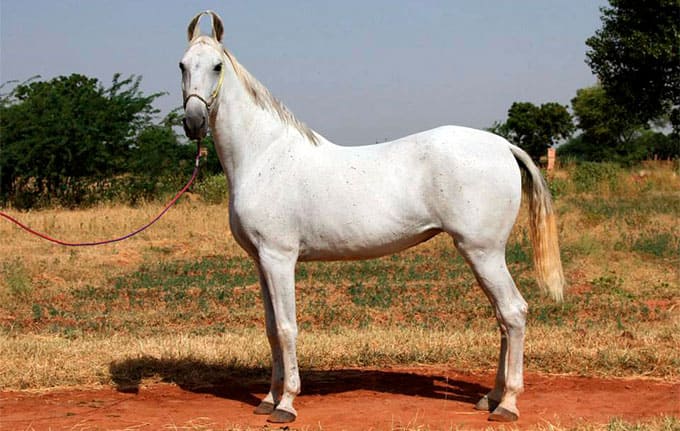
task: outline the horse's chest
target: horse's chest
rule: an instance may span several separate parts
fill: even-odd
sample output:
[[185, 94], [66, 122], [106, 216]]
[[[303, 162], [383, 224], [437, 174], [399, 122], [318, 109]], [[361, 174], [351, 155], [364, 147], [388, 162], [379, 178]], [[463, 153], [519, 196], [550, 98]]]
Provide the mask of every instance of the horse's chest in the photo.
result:
[[294, 230], [294, 223], [285, 207], [280, 205], [281, 200], [269, 199], [263, 200], [259, 197], [254, 196], [250, 199], [236, 200], [230, 208], [230, 226], [233, 234], [243, 248], [257, 247], [262, 243], [289, 237]]

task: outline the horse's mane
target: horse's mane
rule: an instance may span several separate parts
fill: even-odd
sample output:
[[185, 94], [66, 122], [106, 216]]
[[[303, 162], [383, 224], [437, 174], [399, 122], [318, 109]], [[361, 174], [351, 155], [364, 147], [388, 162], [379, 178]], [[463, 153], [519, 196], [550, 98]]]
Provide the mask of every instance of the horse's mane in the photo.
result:
[[295, 128], [304, 137], [310, 142], [315, 145], [319, 144], [318, 138], [312, 130], [302, 122], [296, 118], [290, 110], [271, 94], [268, 89], [245, 69], [229, 51], [223, 47], [223, 51], [230, 61], [237, 76], [244, 86], [247, 92], [252, 98], [256, 105], [270, 112], [278, 117], [282, 122]]

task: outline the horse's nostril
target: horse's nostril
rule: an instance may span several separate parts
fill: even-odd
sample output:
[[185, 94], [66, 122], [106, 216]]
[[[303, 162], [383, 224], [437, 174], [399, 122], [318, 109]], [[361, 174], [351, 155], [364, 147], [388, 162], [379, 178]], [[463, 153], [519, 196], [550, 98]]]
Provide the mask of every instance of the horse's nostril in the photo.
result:
[[207, 127], [207, 118], [204, 114], [194, 113], [198, 115], [192, 115], [188, 112], [182, 120], [183, 129], [186, 136], [191, 139], [196, 139], [205, 136]]
[[190, 136], [191, 132], [191, 130], [187, 122], [187, 117], [183, 118], [182, 122], [185, 135]]

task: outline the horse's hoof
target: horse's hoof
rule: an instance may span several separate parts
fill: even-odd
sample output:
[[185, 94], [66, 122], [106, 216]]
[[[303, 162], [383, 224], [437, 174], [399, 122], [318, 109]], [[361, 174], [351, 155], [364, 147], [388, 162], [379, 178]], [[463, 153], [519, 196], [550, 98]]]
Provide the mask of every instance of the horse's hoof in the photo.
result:
[[275, 406], [271, 403], [266, 401], [262, 401], [256, 408], [254, 411], [254, 414], [259, 415], [268, 415], [274, 412]]
[[502, 422], [513, 422], [518, 420], [518, 414], [510, 411], [500, 406], [499, 406], [489, 415], [489, 421]]
[[494, 400], [485, 395], [485, 396], [480, 399], [476, 404], [474, 408], [477, 410], [491, 412], [495, 410], [496, 408], [500, 403], [500, 402]]
[[268, 422], [275, 423], [288, 423], [292, 422], [296, 419], [296, 415], [292, 413], [279, 409], [275, 409], [268, 418]]

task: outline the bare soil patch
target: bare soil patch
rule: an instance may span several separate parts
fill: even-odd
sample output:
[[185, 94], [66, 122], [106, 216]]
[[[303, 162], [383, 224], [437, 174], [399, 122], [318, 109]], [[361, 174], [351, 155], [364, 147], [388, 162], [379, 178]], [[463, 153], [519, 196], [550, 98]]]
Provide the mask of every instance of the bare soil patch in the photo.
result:
[[[169, 429], [279, 429], [267, 424], [266, 417], [252, 415], [252, 411], [268, 387], [261, 377], [256, 378], [243, 374], [205, 387], [185, 387], [168, 383], [134, 384], [117, 388], [52, 390], [40, 393], [13, 391], [0, 392], [0, 430], [90, 430], [125, 429], [146, 430]], [[487, 414], [473, 410], [473, 404], [492, 386], [493, 374], [467, 374], [435, 366], [380, 369], [309, 370], [302, 373], [303, 391], [296, 403], [300, 418], [287, 429], [360, 430], [391, 430], [405, 427], [415, 429], [478, 429], [493, 426], [487, 420]], [[662, 415], [680, 416], [680, 383], [643, 379], [609, 379], [527, 374], [525, 392], [518, 402], [522, 415], [516, 426], [521, 429], [550, 424], [569, 426], [581, 423], [608, 423], [613, 417], [631, 421], [640, 421]]]

